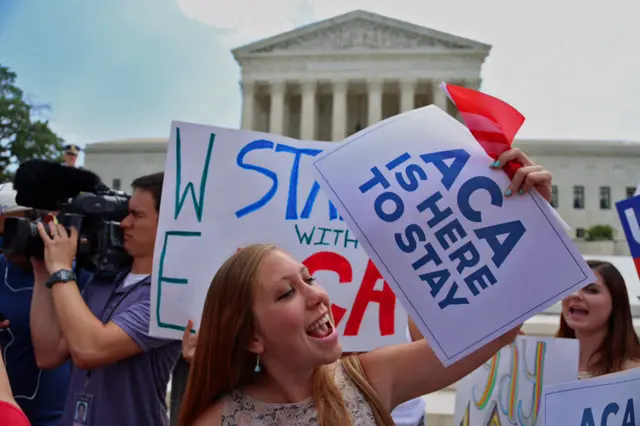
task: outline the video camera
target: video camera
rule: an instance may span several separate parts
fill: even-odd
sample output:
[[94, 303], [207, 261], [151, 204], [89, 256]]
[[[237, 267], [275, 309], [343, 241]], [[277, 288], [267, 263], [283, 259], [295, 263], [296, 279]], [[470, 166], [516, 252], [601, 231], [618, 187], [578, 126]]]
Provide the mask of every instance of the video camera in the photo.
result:
[[[124, 248], [124, 233], [119, 224], [128, 214], [128, 203], [130, 196], [122, 191], [115, 191], [104, 185], [96, 174], [88, 170], [70, 167], [44, 160], [30, 160], [19, 167], [14, 178], [13, 185], [16, 192], [16, 204], [23, 206], [57, 213], [57, 220], [68, 230], [74, 226], [78, 232], [78, 247], [75, 266], [96, 274], [110, 276], [116, 274], [122, 267], [130, 264], [132, 260]], [[18, 254], [42, 259], [44, 254], [44, 244], [37, 230], [37, 223], [44, 220], [43, 216], [32, 222], [27, 218], [11, 217], [5, 219], [2, 252], [9, 254]], [[46, 225], [47, 233], [51, 232]]]

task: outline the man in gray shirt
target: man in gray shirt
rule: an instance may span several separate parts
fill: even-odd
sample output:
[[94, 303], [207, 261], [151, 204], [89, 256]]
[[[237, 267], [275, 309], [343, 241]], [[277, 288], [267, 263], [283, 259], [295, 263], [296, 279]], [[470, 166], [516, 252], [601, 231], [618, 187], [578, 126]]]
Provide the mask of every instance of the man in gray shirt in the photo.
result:
[[95, 278], [87, 284], [85, 291], [81, 294], [75, 282], [72, 267], [77, 248], [77, 231], [73, 228], [69, 234], [61, 225], [49, 223], [51, 238], [46, 234], [43, 223], [38, 225], [40, 235], [45, 244], [45, 262], [33, 261], [36, 278], [30, 318], [34, 351], [40, 368], [54, 368], [70, 357], [74, 362], [61, 426], [123, 426], [168, 425], [166, 393], [171, 372], [180, 354], [182, 344], [178, 341], [149, 337], [150, 303], [150, 282], [163, 179], [163, 172], [136, 179], [132, 184], [134, 192], [129, 202], [129, 214], [121, 223], [125, 236], [125, 248], [133, 259], [132, 268], [122, 271], [112, 282]]

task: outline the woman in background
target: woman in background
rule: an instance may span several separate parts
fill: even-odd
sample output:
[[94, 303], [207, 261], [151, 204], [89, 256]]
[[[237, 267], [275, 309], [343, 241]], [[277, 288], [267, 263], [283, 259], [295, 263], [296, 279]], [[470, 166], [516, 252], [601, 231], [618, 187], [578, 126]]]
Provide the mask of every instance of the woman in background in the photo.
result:
[[580, 355], [579, 364], [580, 378], [595, 377], [640, 367], [640, 342], [634, 329], [627, 287], [621, 273], [609, 262], [591, 260], [587, 262], [596, 276], [596, 281], [562, 301], [562, 311], [559, 329], [555, 337], [564, 338], [578, 338], [580, 346]]

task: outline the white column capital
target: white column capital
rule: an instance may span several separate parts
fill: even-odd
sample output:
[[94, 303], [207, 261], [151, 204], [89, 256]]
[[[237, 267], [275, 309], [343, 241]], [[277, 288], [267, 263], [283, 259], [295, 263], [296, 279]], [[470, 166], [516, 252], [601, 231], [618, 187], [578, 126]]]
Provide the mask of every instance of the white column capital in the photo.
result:
[[333, 98], [332, 111], [332, 141], [342, 141], [346, 136], [346, 126], [348, 113], [347, 108], [347, 98], [349, 82], [347, 79], [337, 79], [332, 81]]
[[375, 78], [371, 79], [367, 79], [367, 85], [370, 91], [371, 90], [382, 90], [382, 85], [383, 87], [384, 80], [379, 78]]
[[400, 91], [400, 112], [406, 112], [414, 109], [415, 105], [414, 99], [415, 95], [415, 91], [417, 84], [417, 80], [411, 79], [403, 79], [399, 81]]
[[368, 126], [375, 124], [382, 119], [382, 108], [383, 86], [383, 79], [373, 79], [367, 80], [368, 96]]
[[270, 106], [271, 104], [270, 113], [269, 132], [275, 134], [283, 134], [284, 118], [284, 100], [286, 88], [286, 81], [269, 81], [270, 91]]
[[317, 80], [303, 80], [301, 81], [300, 82], [300, 86], [303, 92], [315, 92], [317, 88]]
[[244, 81], [244, 80], [240, 82], [240, 84], [243, 97], [241, 127], [244, 129], [253, 129], [254, 125], [254, 115], [255, 93], [255, 85], [253, 81]]
[[301, 139], [306, 140], [314, 140], [316, 132], [316, 94], [317, 82], [314, 80], [303, 80], [301, 83], [302, 94], [301, 115], [301, 121], [300, 125], [301, 133]]
[[403, 90], [415, 90], [416, 87], [418, 82], [417, 79], [412, 79], [402, 78], [398, 80], [399, 87]]
[[244, 80], [240, 81], [240, 87], [244, 94], [245, 93], [250, 93], [254, 92], [256, 84], [254, 81], [251, 81]]
[[441, 80], [433, 80], [432, 85], [433, 103], [445, 112], [448, 112], [448, 100], [447, 95], [444, 90], [439, 87]]
[[332, 80], [333, 93], [334, 92], [346, 92], [348, 88], [349, 82], [349, 80], [345, 79], [338, 79], [336, 80]]
[[284, 93], [284, 92], [286, 88], [286, 81], [282, 80], [277, 80], [273, 81], [269, 81], [269, 85], [271, 93]]

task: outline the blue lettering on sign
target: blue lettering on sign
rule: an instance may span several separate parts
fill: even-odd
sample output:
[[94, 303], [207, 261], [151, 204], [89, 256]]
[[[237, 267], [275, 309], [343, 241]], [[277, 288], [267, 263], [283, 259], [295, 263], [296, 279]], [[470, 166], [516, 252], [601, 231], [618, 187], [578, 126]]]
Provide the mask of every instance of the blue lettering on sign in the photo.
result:
[[[433, 163], [440, 172], [442, 176], [441, 182], [448, 191], [452, 186], [469, 159], [470, 155], [463, 149], [456, 149], [452, 150], [420, 155], [420, 157], [426, 164]], [[451, 165], [447, 165], [444, 160], [453, 160]]]
[[[624, 411], [622, 414], [622, 423], [619, 423], [620, 419], [618, 416], [620, 410], [620, 406], [614, 402], [607, 404], [604, 409], [600, 418], [600, 426], [635, 426], [636, 424], [635, 420], [634, 401], [632, 398], [628, 398]], [[595, 418], [591, 407], [588, 407], [583, 410], [580, 426], [597, 426]], [[613, 420], [610, 423], [609, 420]]]
[[[287, 201], [285, 209], [285, 220], [309, 219], [313, 210], [320, 188], [319, 184], [315, 180], [307, 196], [300, 215], [298, 213], [298, 203], [301, 161], [303, 157], [314, 157], [321, 153], [321, 149], [299, 148], [283, 144], [277, 144], [268, 140], [257, 140], [249, 143], [239, 151], [236, 162], [241, 169], [257, 172], [271, 181], [271, 188], [258, 200], [234, 212], [237, 218], [241, 218], [262, 209], [271, 201], [278, 191], [279, 187], [279, 177], [277, 171], [250, 163], [245, 157], [250, 153], [257, 151], [268, 151], [261, 155], [267, 155], [267, 152], [286, 154], [288, 156], [294, 156], [289, 176], [289, 185], [287, 195]], [[334, 205], [329, 202], [329, 220], [341, 219]]]
[[204, 206], [205, 193], [208, 174], [215, 138], [215, 134], [211, 133], [206, 154], [203, 168], [200, 179], [199, 198], [196, 196], [193, 182], [189, 182], [180, 196], [182, 173], [181, 150], [181, 145], [180, 128], [176, 127], [176, 167], [175, 210], [174, 219], [177, 220], [189, 193], [190, 193], [198, 222], [201, 222]]
[[[483, 241], [493, 253], [491, 260], [495, 268], [500, 268], [526, 232], [524, 225], [518, 220], [477, 228], [470, 234], [455, 215], [452, 208], [445, 204], [443, 192], [437, 191], [425, 197], [414, 207], [422, 215], [423, 223], [409, 223], [402, 232], [394, 233], [395, 244], [404, 253], [417, 255], [411, 266], [421, 280], [429, 287], [431, 296], [438, 301], [441, 310], [450, 306], [470, 304], [470, 300], [461, 292], [452, 272], [442, 266], [444, 257], [454, 264], [456, 273], [460, 276], [472, 296], [478, 296], [480, 292], [495, 284], [497, 280], [490, 265], [481, 263], [480, 251], [475, 245]], [[417, 163], [407, 151], [385, 164], [386, 170], [393, 173], [394, 183], [376, 166], [370, 169], [371, 177], [359, 186], [360, 193], [365, 194], [375, 190], [376, 194], [373, 203], [373, 209], [377, 217], [384, 222], [392, 223], [401, 219], [408, 207], [401, 194], [396, 191], [395, 184], [406, 192], [415, 192], [422, 182], [432, 179], [439, 179], [445, 191], [450, 191], [470, 158], [469, 154], [462, 149], [419, 155]], [[504, 202], [503, 194], [498, 184], [488, 177], [475, 176], [461, 184], [455, 198], [458, 208], [463, 217], [472, 223], [482, 224], [485, 209], [472, 206], [471, 199], [474, 194], [480, 192], [489, 194], [489, 206], [501, 208]], [[428, 166], [433, 166], [440, 176], [431, 176]], [[429, 237], [433, 237], [433, 241], [428, 241]], [[476, 238], [475, 244], [471, 236]]]

